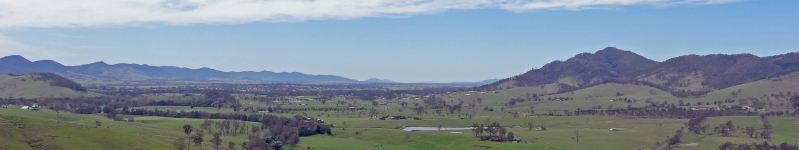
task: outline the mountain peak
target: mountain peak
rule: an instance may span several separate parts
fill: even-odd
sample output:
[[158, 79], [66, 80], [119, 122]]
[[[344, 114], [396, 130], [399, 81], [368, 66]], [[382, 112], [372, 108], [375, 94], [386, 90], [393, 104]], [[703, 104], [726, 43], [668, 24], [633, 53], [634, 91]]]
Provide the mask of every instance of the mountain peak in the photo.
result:
[[89, 65], [98, 65], [102, 66], [106, 66], [110, 65], [108, 64], [103, 61], [100, 61], [96, 62], [88, 64]]
[[607, 47], [601, 50], [599, 51], [623, 51], [625, 50], [621, 50], [615, 47]]
[[23, 63], [30, 63], [31, 61], [19, 55], [9, 55], [11, 56], [7, 56], [0, 58], [0, 61], [5, 62]]

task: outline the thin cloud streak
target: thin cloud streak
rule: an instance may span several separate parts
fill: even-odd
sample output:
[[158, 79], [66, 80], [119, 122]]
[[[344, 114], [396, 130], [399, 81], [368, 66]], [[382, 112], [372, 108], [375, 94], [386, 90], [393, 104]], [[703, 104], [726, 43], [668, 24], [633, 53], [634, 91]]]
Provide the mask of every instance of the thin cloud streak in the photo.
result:
[[484, 9], [501, 9], [519, 13], [536, 10], [579, 10], [626, 6], [647, 6], [717, 4], [735, 2], [739, 0], [71, 0], [67, 1], [59, 0], [0, 0], [0, 28], [63, 28], [84, 27], [133, 26], [151, 24], [185, 25], [190, 24], [236, 24], [256, 22], [294, 22], [312, 20], [372, 18], [403, 17], [425, 14], [430, 14], [453, 10]]
[[39, 59], [49, 59], [75, 56], [75, 54], [70, 52], [70, 51], [82, 49], [88, 49], [88, 47], [77, 47], [79, 48], [72, 47], [68, 47], [63, 50], [55, 50], [39, 47], [21, 42], [13, 38], [0, 34], [0, 57], [12, 55], [21, 55], [27, 58]]

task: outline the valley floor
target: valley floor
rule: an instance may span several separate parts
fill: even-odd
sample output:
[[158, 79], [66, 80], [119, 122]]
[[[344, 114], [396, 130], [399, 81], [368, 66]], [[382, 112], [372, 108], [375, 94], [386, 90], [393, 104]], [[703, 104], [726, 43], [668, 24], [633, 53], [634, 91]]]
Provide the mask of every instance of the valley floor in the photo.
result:
[[[686, 120], [674, 119], [626, 119], [614, 117], [592, 116], [546, 117], [525, 117], [515, 118], [492, 115], [470, 119], [459, 119], [453, 116], [422, 116], [422, 120], [381, 120], [336, 113], [306, 112], [311, 116], [316, 116], [336, 126], [333, 130], [333, 136], [321, 135], [302, 137], [297, 149], [352, 149], [389, 150], [396, 149], [407, 150], [420, 149], [551, 149], [642, 149], [653, 148], [664, 141], [683, 126]], [[45, 139], [45, 143], [67, 149], [111, 149], [120, 145], [130, 149], [130, 145], [137, 145], [144, 149], [172, 149], [171, 143], [174, 139], [184, 137], [181, 127], [186, 124], [198, 127], [203, 121], [199, 119], [171, 118], [146, 116], [134, 116], [135, 122], [112, 121], [100, 115], [92, 115], [61, 113], [57, 116], [55, 112], [45, 109], [38, 111], [4, 108], [0, 112], [5, 120], [31, 124], [47, 124], [50, 130], [44, 130], [34, 133], [44, 137], [52, 135], [59, 136], [55, 142]], [[468, 127], [475, 123], [482, 124], [487, 122], [497, 122], [509, 127], [509, 132], [513, 132], [516, 138], [522, 139], [521, 143], [479, 141], [472, 131], [419, 131], [409, 132], [400, 130], [405, 126], [454, 127]], [[724, 142], [750, 143], [758, 141], [738, 135], [733, 137], [723, 137], [715, 135], [698, 135], [690, 134], [683, 139], [684, 147], [676, 149], [714, 149]], [[770, 142], [791, 142], [799, 137], [794, 133], [799, 133], [799, 118], [770, 117], [776, 132]], [[20, 147], [29, 148], [23, 141], [30, 132], [26, 130], [20, 130], [4, 125], [4, 133], [12, 135], [0, 137], [0, 149], [16, 149]], [[741, 126], [757, 126], [759, 117], [715, 117], [709, 119], [705, 124], [715, 125], [731, 120]], [[234, 141], [239, 149], [240, 143], [246, 141], [246, 135], [223, 136], [223, 143]], [[542, 124], [548, 129], [544, 131], [528, 130], [527, 123], [532, 123], [537, 127]], [[93, 127], [96, 119], [104, 124], [99, 128]], [[574, 131], [579, 132], [579, 143], [575, 138]], [[63, 140], [67, 135], [72, 135], [73, 139]], [[96, 142], [99, 138], [110, 142]], [[212, 139], [207, 133], [205, 139]], [[610, 131], [615, 127], [618, 131]]]

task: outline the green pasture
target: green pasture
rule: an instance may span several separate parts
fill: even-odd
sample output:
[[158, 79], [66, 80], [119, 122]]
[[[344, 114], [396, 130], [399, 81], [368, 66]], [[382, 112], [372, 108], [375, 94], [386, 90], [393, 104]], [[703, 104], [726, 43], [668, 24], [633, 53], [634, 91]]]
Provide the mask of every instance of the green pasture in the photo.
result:
[[[12, 116], [0, 114], [0, 123], [3, 126], [0, 130], [0, 149], [18, 150], [37, 149], [67, 149], [96, 150], [119, 149], [123, 150], [144, 149], [168, 149], [172, 148], [171, 143], [122, 131], [105, 128], [96, 128], [91, 126], [69, 122], [38, 118], [28, 117]], [[24, 141], [40, 141], [29, 144]]]

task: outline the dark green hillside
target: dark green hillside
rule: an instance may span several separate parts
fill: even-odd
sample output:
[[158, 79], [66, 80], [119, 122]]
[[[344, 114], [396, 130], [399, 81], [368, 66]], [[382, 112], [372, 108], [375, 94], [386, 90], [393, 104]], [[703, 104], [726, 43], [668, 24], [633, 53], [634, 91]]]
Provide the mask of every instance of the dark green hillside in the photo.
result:
[[555, 61], [546, 65], [541, 68], [532, 70], [517, 76], [501, 80], [492, 84], [480, 87], [483, 88], [493, 88], [505, 82], [513, 81], [515, 86], [533, 86], [554, 83], [563, 78], [570, 77], [575, 79], [574, 83], [578, 86], [585, 85], [599, 81], [612, 79], [621, 77], [640, 68], [647, 68], [653, 66], [656, 62], [629, 51], [620, 50], [612, 47], [608, 47], [593, 54], [589, 53], [583, 53], [576, 56], [565, 61]]

